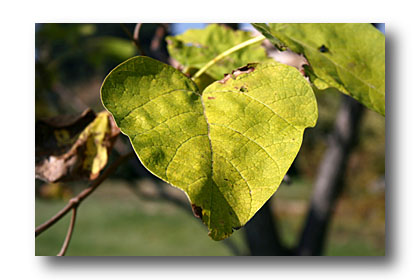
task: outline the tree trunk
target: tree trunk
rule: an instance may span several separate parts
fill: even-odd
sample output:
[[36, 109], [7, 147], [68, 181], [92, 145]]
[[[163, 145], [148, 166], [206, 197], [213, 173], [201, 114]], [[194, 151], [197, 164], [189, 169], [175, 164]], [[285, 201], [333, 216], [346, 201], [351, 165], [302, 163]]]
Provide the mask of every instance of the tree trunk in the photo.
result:
[[337, 200], [343, 189], [343, 180], [349, 156], [356, 142], [357, 136], [364, 107], [359, 103], [350, 97], [343, 95], [341, 106], [338, 112], [333, 133], [330, 136], [328, 146], [323, 159], [316, 179], [310, 207], [306, 221], [297, 250], [297, 255], [321, 255], [323, 251], [330, 219]]
[[284, 248], [280, 242], [279, 236], [270, 207], [270, 199], [255, 215], [246, 225], [245, 228], [246, 239], [251, 255], [256, 256], [266, 256], [285, 255], [289, 255], [289, 252]]

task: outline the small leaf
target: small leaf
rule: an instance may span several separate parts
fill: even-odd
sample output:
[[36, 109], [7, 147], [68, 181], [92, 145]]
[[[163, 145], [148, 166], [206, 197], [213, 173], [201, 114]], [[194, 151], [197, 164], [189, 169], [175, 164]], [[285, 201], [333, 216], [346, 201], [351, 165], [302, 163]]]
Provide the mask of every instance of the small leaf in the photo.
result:
[[385, 36], [370, 24], [349, 23], [343, 24], [336, 23], [332, 24], [290, 24], [270, 23], [268, 26], [264, 24], [253, 24], [253, 26], [265, 35], [277, 47], [280, 43], [295, 52], [304, 54], [310, 64], [313, 74], [312, 81], [320, 90], [329, 87], [333, 87], [351, 96], [369, 108], [385, 116]]
[[72, 117], [57, 117], [47, 120], [37, 122], [36, 127], [36, 177], [47, 182], [52, 182], [81, 179], [87, 179], [91, 180], [95, 179], [106, 164], [108, 159], [108, 154], [119, 131], [108, 112], [101, 112], [96, 117], [94, 112], [89, 109], [80, 116]]
[[[235, 46], [252, 38], [249, 32], [239, 30], [235, 31], [229, 28], [215, 24], [210, 24], [204, 29], [191, 29], [182, 34], [173, 37], [169, 35], [166, 39], [168, 43], [168, 50], [171, 56], [185, 67], [193, 67], [199, 69], [218, 55], [227, 50]], [[265, 50], [262, 46], [256, 44], [237, 51], [217, 63], [206, 72], [215, 79], [221, 79], [225, 73], [228, 73], [234, 69], [244, 65], [250, 62], [260, 62], [268, 60]]]
[[313, 91], [307, 82], [295, 68], [277, 63], [251, 64], [233, 71], [224, 79], [213, 83], [205, 89], [201, 95], [193, 81], [177, 70], [165, 64], [147, 57], [135, 57], [121, 64], [108, 75], [102, 86], [101, 93], [103, 104], [113, 115], [122, 132], [128, 136], [140, 160], [149, 171], [170, 184], [183, 190], [188, 196], [193, 208], [194, 215], [201, 218], [208, 227], [210, 236], [216, 240], [224, 239], [232, 233], [232, 229], [243, 226], [258, 211], [277, 189], [300, 148], [304, 129], [315, 125], [317, 117], [317, 107]]

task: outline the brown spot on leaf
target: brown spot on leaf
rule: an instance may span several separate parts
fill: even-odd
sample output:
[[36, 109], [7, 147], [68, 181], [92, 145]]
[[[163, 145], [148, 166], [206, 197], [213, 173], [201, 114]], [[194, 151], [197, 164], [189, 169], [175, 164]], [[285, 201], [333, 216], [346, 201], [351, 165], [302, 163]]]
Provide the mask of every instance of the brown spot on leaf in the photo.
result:
[[191, 204], [193, 213], [195, 217], [202, 219], [202, 208], [199, 206], [194, 205], [196, 204]]
[[256, 64], [254, 63], [250, 63], [245, 66], [239, 68], [233, 71], [232, 72], [233, 77], [235, 78], [242, 74], [247, 74], [253, 72], [255, 69]]
[[232, 78], [232, 74], [224, 74], [224, 78], [221, 80], [219, 80], [219, 83], [224, 84], [231, 78]]
[[247, 65], [242, 67], [238, 68], [232, 72], [246, 73], [249, 73], [254, 71], [255, 69], [256, 63], [248, 63]]
[[353, 68], [352, 69], [357, 65], [353, 62], [351, 62], [347, 64], [348, 69], [349, 68]]
[[255, 69], [256, 63], [249, 63], [245, 66], [241, 67], [234, 70], [229, 74], [225, 74], [224, 78], [221, 80], [219, 80], [220, 83], [225, 84], [230, 78], [235, 79], [240, 75], [243, 74], [245, 74], [253, 72]]
[[207, 98], [211, 100], [216, 99], [216, 97], [211, 96]]

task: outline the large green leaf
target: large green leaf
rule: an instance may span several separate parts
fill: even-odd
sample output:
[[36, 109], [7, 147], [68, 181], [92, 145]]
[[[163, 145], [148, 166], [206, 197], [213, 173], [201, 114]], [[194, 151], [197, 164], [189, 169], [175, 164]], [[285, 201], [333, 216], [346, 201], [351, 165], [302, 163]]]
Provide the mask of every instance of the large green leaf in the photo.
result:
[[[207, 63], [221, 53], [235, 46], [252, 38], [251, 33], [239, 30], [235, 31], [229, 28], [215, 24], [210, 24], [204, 29], [191, 29], [182, 34], [173, 37], [169, 35], [166, 39], [168, 43], [168, 50], [171, 56], [184, 66], [187, 67], [201, 68]], [[227, 57], [219, 61], [206, 72], [215, 79], [222, 79], [224, 74], [229, 73], [234, 69], [251, 62], [261, 62], [268, 59], [265, 50], [261, 45], [256, 44], [237, 51], [231, 54]]]
[[358, 100], [366, 106], [385, 116], [385, 36], [370, 24], [365, 23], [335, 23], [331, 24], [323, 23], [314, 24], [310, 23], [303, 24], [272, 23], [268, 24], [252, 24], [279, 48], [286, 46], [295, 52], [304, 54], [309, 62], [315, 76], [314, 85], [321, 89], [328, 87], [334, 87]]
[[314, 126], [317, 118], [317, 107], [313, 91], [307, 82], [295, 68], [277, 63], [253, 64], [236, 70], [224, 79], [213, 83], [205, 89], [201, 96], [195, 83], [179, 71], [167, 65], [147, 57], [136, 57], [126, 61], [113, 70], [104, 81], [101, 91], [103, 104], [113, 115], [122, 132], [128, 136], [140, 160], [147, 169], [163, 180], [185, 191], [191, 202], [195, 215], [201, 218], [210, 230], [209, 235], [216, 240], [224, 239], [232, 233], [232, 228], [242, 227], [263, 205], [277, 189], [300, 148], [304, 129], [309, 126]]

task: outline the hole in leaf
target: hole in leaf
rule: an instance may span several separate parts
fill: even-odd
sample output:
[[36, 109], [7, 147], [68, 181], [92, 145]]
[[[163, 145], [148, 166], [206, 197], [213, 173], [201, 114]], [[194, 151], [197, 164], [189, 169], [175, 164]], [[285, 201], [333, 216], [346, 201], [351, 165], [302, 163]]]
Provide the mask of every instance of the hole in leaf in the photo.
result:
[[195, 217], [202, 219], [202, 208], [198, 206], [197, 206], [194, 204], [190, 205], [192, 206], [192, 210]]
[[329, 51], [329, 49], [324, 45], [323, 45], [317, 49], [322, 53], [330, 52]]

